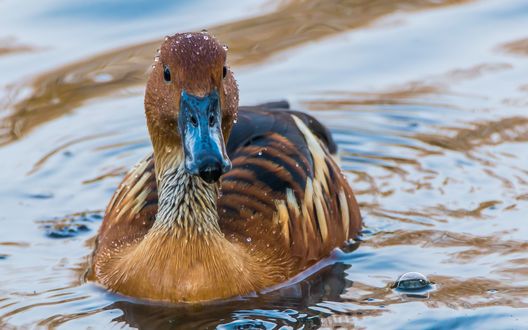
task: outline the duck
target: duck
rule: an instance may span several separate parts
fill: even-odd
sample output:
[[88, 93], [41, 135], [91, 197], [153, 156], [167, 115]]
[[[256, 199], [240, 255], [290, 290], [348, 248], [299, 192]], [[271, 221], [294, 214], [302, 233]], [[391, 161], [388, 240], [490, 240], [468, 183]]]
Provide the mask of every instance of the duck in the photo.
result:
[[162, 43], [147, 81], [144, 102], [145, 115], [153, 152], [134, 166], [123, 179], [107, 206], [92, 255], [88, 278], [113, 292], [141, 299], [179, 303], [190, 303], [226, 299], [254, 294], [281, 284], [300, 274], [358, 235], [362, 225], [360, 210], [348, 181], [338, 164], [337, 147], [329, 130], [311, 115], [291, 109], [286, 101], [268, 103], [255, 106], [239, 106], [238, 84], [227, 62], [227, 49], [207, 31], [169, 35]]

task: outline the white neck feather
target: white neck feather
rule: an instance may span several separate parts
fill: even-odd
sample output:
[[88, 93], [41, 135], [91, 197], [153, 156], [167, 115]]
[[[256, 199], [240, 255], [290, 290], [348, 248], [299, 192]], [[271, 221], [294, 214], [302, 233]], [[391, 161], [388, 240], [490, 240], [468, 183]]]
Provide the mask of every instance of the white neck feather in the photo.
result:
[[188, 174], [185, 170], [183, 162], [180, 163], [167, 169], [158, 176], [158, 212], [156, 216], [156, 220], [152, 229], [159, 230], [169, 231], [178, 236], [182, 235], [191, 236], [207, 236], [211, 234], [221, 234], [218, 222], [217, 204], [218, 192], [218, 188], [217, 184], [208, 184], [198, 177]]

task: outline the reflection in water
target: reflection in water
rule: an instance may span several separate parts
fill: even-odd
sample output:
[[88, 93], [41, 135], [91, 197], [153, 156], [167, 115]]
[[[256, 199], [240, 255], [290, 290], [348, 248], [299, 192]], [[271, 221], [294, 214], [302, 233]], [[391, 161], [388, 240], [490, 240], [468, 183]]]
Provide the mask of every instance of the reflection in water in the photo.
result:
[[518, 40], [502, 45], [501, 48], [502, 49], [508, 52], [524, 56], [528, 56], [528, 38]]
[[[103, 209], [127, 169], [151, 150], [141, 109], [144, 79], [159, 41], [141, 42], [159, 34], [141, 35], [142, 26], [124, 29], [138, 44], [119, 49], [95, 50], [97, 55], [70, 63], [56, 62], [46, 73], [35, 71], [27, 83], [12, 80], [0, 101], [0, 197], [0, 328], [66, 327], [71, 329], [120, 327], [157, 328], [301, 328], [335, 327], [423, 329], [428, 328], [520, 328], [528, 322], [528, 251], [526, 218], [528, 207], [528, 116], [526, 1], [353, 1], [295, 0], [264, 4], [268, 13], [216, 25], [211, 30], [230, 46], [230, 58], [245, 93], [285, 98], [329, 125], [340, 148], [342, 164], [358, 197], [366, 223], [360, 247], [337, 252], [301, 280], [254, 297], [192, 306], [165, 305], [140, 302], [111, 294], [93, 284], [82, 281]], [[15, 25], [13, 37], [0, 42], [0, 65], [18, 55], [22, 65], [32, 66], [34, 61], [49, 61], [45, 51], [25, 48], [24, 27]], [[398, 276], [410, 272], [422, 273], [434, 284], [422, 295], [392, 289]], [[75, 15], [76, 4], [65, 5], [52, 15]], [[186, 12], [185, 6], [159, 6], [164, 10]], [[131, 16], [135, 11], [143, 2], [129, 2]], [[121, 34], [109, 30], [107, 38], [117, 40]], [[16, 73], [18, 68], [4, 65], [3, 72]], [[295, 87], [281, 81], [293, 75]], [[44, 33], [55, 33], [49, 26], [41, 26]], [[113, 23], [116, 17], [101, 15]], [[26, 22], [35, 22], [33, 12]], [[77, 24], [94, 24], [88, 19]]]
[[[112, 321], [122, 323], [134, 327], [144, 329], [192, 329], [213, 328], [218, 324], [218, 320], [224, 320], [227, 324], [231, 318], [247, 320], [247, 322], [237, 322], [238, 326], [246, 326], [255, 322], [268, 322], [276, 326], [299, 326], [304, 325], [308, 328], [312, 328], [320, 324], [319, 316], [321, 312], [308, 308], [324, 301], [341, 301], [340, 295], [345, 289], [353, 284], [345, 278], [346, 274], [345, 270], [351, 266], [340, 263], [334, 263], [322, 269], [316, 274], [305, 279], [298, 283], [258, 297], [235, 300], [223, 303], [211, 303], [202, 305], [164, 306], [125, 301], [119, 301], [104, 308], [109, 310], [118, 309], [124, 313]], [[260, 308], [266, 306], [265, 310]]]
[[[272, 13], [240, 21], [217, 26], [209, 30], [229, 46], [229, 62], [234, 65], [248, 65], [260, 62], [281, 51], [345, 31], [362, 27], [381, 17], [399, 10], [412, 10], [429, 9], [466, 2], [462, 0], [431, 1], [423, 0], [404, 0], [380, 2], [375, 4], [368, 0], [357, 1], [313, 0], [307, 1], [291, 0], [280, 6]], [[111, 94], [130, 86], [144, 84], [146, 77], [146, 73], [152, 61], [160, 40], [150, 42], [116, 50], [51, 71], [35, 78], [31, 84], [32, 94], [13, 105], [7, 105], [13, 112], [0, 121], [0, 145], [17, 139], [39, 125], [56, 118], [78, 107], [87, 100]]]
[[452, 150], [467, 152], [483, 146], [492, 146], [510, 142], [524, 142], [528, 141], [528, 117], [515, 116], [492, 121], [471, 123], [472, 127], [458, 128], [446, 128], [447, 134], [441, 131], [435, 134], [418, 134], [415, 138], [428, 144]]
[[13, 38], [3, 38], [1, 39], [0, 40], [0, 56], [1, 56], [9, 54], [32, 51], [34, 49], [31, 47], [26, 45], [20, 44]]
[[408, 232], [402, 230], [388, 233], [380, 232], [368, 241], [366, 245], [378, 248], [400, 245], [408, 245], [419, 246], [429, 248], [449, 248], [460, 247], [464, 249], [450, 254], [453, 262], [457, 262], [464, 263], [476, 258], [496, 253], [502, 255], [519, 253], [528, 250], [528, 242], [523, 242], [511, 240], [502, 240], [494, 236], [480, 236], [445, 231], [429, 230], [419, 230]]

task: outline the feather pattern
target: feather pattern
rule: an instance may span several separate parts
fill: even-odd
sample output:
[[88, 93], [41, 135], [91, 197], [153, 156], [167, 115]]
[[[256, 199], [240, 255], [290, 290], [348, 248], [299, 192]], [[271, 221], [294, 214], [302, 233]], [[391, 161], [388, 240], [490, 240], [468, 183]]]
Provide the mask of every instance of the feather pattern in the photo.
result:
[[[281, 109], [271, 109], [262, 107], [240, 107], [239, 118], [227, 145], [233, 168], [222, 177], [217, 205], [219, 226], [226, 236], [236, 242], [249, 242], [259, 249], [267, 249], [271, 246], [286, 253], [286, 258], [293, 268], [292, 272], [303, 269], [325, 256], [334, 248], [358, 233], [362, 223], [356, 201], [345, 177], [332, 157], [327, 143], [333, 141], [328, 131], [313, 131], [323, 126], [312, 117]], [[176, 182], [168, 183], [173, 189], [158, 189], [154, 166], [154, 160], [151, 156], [137, 164], [126, 177], [109, 204], [98, 242], [104, 242], [107, 248], [142, 239], [154, 224], [158, 210], [169, 209], [158, 205], [158, 194], [168, 194], [163, 203], [181, 204], [186, 190], [195, 191]], [[189, 217], [179, 220], [192, 223], [192, 211], [188, 210]], [[210, 202], [211, 196], [201, 196], [198, 201]], [[160, 219], [169, 219], [167, 215]]]

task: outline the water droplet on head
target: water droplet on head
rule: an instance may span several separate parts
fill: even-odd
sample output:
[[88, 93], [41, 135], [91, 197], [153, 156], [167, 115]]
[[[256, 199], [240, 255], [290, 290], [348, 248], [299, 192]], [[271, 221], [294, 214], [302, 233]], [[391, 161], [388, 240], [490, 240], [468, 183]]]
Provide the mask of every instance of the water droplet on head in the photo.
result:
[[187, 33], [186, 38], [191, 38], [192, 36], [192, 34], [188, 34]]
[[165, 36], [164, 40], [167, 41], [169, 38], [169, 36]]
[[236, 124], [237, 123], [237, 119], [234, 119], [233, 122], [233, 124]]
[[252, 241], [251, 237], [247, 237], [246, 240], [248, 243]]
[[262, 156], [262, 151], [259, 151], [258, 154], [260, 156]]
[[156, 56], [154, 59], [155, 62], [158, 62], [159, 60], [159, 56]]
[[204, 35], [203, 38], [204, 40], [208, 40], [210, 38], [206, 35]]

